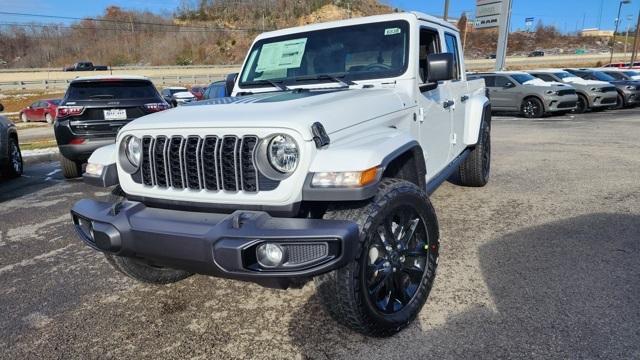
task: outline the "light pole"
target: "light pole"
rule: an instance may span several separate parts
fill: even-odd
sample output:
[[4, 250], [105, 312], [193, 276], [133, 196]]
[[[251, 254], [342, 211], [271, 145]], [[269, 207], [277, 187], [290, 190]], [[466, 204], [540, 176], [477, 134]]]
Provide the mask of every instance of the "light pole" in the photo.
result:
[[627, 18], [627, 27], [625, 36], [624, 51], [624, 55], [625, 57], [627, 53], [628, 43], [628, 39], [631, 23], [632, 19], [632, 15], [628, 15]]
[[613, 36], [610, 52], [610, 59], [609, 63], [612, 63], [613, 59], [614, 49], [615, 45], [616, 35], [620, 21], [620, 18], [621, 8], [623, 4], [627, 4], [631, 3], [631, 0], [620, 0], [618, 13], [617, 16], [616, 21], [615, 19], [616, 24]]

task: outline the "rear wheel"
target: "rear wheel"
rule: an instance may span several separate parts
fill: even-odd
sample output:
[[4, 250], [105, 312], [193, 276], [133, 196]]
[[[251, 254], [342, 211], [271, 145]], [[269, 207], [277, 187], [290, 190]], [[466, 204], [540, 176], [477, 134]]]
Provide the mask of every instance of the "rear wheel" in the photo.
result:
[[521, 114], [526, 118], [540, 118], [544, 116], [544, 107], [541, 101], [537, 98], [529, 97], [531, 98], [526, 98], [523, 102], [521, 106]]
[[374, 199], [363, 206], [355, 208], [341, 208], [328, 211], [324, 218], [348, 220], [358, 223], [360, 230], [359, 249], [356, 259], [342, 268], [314, 278], [319, 296], [327, 311], [339, 322], [356, 331], [373, 336], [390, 336], [400, 331], [414, 320], [426, 301], [434, 281], [439, 247], [437, 218], [426, 193], [412, 183], [397, 179], [383, 179]]
[[[153, 284], [167, 284], [176, 282], [185, 279], [193, 274], [186, 271], [173, 269], [156, 265], [142, 259], [128, 257], [124, 257], [105, 253], [105, 257], [109, 264], [118, 271], [127, 276], [141, 282]], [[125, 200], [125, 194], [118, 185], [112, 191], [107, 201], [114, 204], [118, 203]]]
[[490, 175], [491, 151], [491, 146], [490, 121], [483, 121], [480, 131], [478, 142], [469, 155], [461, 164], [450, 180], [452, 182], [457, 185], [473, 187], [481, 187], [487, 185]]
[[76, 178], [81, 176], [82, 172], [82, 162], [80, 162], [68, 159], [60, 154], [60, 163], [63, 175], [66, 178]]
[[12, 178], [18, 177], [22, 175], [23, 171], [23, 161], [21, 153], [18, 142], [14, 137], [10, 137], [8, 143], [8, 163], [5, 170], [0, 169], [2, 173], [3, 177]]

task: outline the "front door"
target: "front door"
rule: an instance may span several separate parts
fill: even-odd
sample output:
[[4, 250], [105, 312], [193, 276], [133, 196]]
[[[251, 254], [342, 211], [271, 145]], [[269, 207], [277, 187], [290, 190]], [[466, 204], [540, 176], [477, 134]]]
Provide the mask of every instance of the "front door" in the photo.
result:
[[445, 167], [448, 162], [450, 151], [450, 138], [452, 123], [451, 108], [448, 103], [451, 99], [450, 81], [442, 82], [435, 84], [428, 83], [427, 64], [427, 54], [442, 52], [440, 33], [434, 26], [430, 25], [421, 29], [420, 34], [419, 74], [418, 84], [419, 88], [417, 120], [419, 124], [419, 136], [426, 160], [427, 170], [427, 178], [431, 179]]
[[453, 53], [455, 62], [454, 67], [456, 75], [454, 79], [449, 82], [450, 89], [452, 96], [453, 104], [451, 108], [452, 118], [452, 124], [450, 140], [451, 144], [449, 160], [451, 160], [460, 154], [466, 147], [463, 141], [467, 109], [470, 104], [470, 95], [466, 81], [464, 81], [464, 64], [461, 63], [460, 55], [461, 51], [458, 38], [454, 33], [446, 32], [444, 35], [447, 52]]

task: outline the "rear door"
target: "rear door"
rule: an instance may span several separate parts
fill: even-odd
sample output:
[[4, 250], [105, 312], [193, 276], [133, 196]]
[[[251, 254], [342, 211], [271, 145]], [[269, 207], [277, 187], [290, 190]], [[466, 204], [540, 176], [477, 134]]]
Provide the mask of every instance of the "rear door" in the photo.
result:
[[430, 54], [443, 52], [442, 28], [437, 25], [425, 22], [421, 24], [419, 43], [419, 55], [418, 59], [419, 65], [418, 90], [419, 90], [417, 124], [420, 142], [422, 145], [427, 166], [427, 176], [430, 180], [443, 169], [448, 162], [450, 151], [450, 142], [452, 114], [450, 106], [446, 105], [451, 98], [451, 80], [434, 84], [428, 82], [427, 65], [427, 56]]
[[454, 68], [457, 76], [449, 83], [453, 104], [451, 108], [452, 122], [451, 135], [450, 139], [451, 145], [449, 159], [453, 159], [463, 151], [466, 147], [462, 140], [464, 132], [466, 118], [468, 109], [470, 96], [468, 89], [468, 85], [465, 78], [464, 65], [461, 61], [461, 50], [458, 35], [455, 33], [445, 31], [444, 36], [447, 52], [452, 53], [455, 61]]

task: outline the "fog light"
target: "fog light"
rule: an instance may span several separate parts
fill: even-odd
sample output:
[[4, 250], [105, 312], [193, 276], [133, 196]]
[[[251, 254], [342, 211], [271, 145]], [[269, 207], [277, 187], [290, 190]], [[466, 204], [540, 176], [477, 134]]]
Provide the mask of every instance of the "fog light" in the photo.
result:
[[282, 247], [276, 244], [270, 243], [266, 243], [258, 246], [256, 251], [257, 255], [257, 260], [260, 265], [264, 267], [274, 267], [278, 266], [282, 264], [284, 259], [284, 251]]
[[94, 238], [93, 226], [92, 222], [81, 217], [78, 217], [78, 225], [85, 236], [86, 237], [90, 239], [92, 241], [94, 241], [95, 237]]

